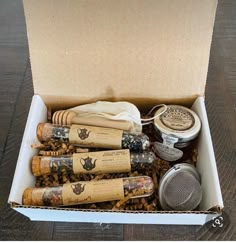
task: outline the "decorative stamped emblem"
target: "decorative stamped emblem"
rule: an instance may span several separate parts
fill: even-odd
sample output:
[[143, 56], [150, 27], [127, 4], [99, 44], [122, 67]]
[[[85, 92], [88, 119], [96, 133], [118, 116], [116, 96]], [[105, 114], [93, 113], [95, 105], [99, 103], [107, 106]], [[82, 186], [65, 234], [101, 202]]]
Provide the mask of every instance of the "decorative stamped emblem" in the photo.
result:
[[74, 194], [79, 195], [83, 192], [85, 188], [85, 183], [82, 187], [82, 184], [78, 183], [76, 184], [72, 184], [71, 187], [73, 191]]
[[194, 118], [191, 113], [184, 109], [180, 107], [176, 106], [168, 107], [168, 108], [166, 112], [162, 114], [160, 118], [164, 125], [172, 129], [181, 131], [189, 129], [194, 125]]
[[87, 158], [82, 158], [81, 157], [80, 162], [82, 166], [85, 170], [89, 171], [95, 168], [96, 167], [96, 163], [97, 159], [96, 158], [93, 163], [93, 160], [93, 159], [88, 156]]
[[82, 140], [84, 140], [88, 138], [91, 131], [89, 131], [85, 128], [80, 129], [80, 128], [77, 130], [79, 138]]

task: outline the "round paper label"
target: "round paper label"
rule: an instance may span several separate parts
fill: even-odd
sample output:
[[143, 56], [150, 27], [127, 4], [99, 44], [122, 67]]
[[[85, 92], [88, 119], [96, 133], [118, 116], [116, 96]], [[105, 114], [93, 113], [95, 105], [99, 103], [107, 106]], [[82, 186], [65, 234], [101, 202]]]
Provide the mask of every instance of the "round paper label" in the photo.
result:
[[164, 125], [171, 129], [182, 131], [190, 129], [194, 124], [194, 118], [192, 114], [188, 111], [185, 109], [178, 106], [172, 106], [168, 107], [167, 111], [163, 113], [160, 117], [160, 119]]

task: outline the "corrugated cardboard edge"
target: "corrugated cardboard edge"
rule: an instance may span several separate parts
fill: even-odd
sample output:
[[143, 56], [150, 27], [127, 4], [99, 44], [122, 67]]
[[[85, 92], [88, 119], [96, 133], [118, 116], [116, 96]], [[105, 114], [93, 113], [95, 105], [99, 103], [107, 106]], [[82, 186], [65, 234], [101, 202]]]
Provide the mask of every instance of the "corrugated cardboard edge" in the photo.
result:
[[128, 211], [124, 212], [118, 211], [105, 211], [85, 210], [67, 209], [69, 210], [54, 208], [56, 209], [42, 208], [36, 208], [30, 207], [28, 208], [19, 206], [14, 208], [18, 212], [27, 216], [32, 220], [43, 221], [49, 221], [74, 222], [105, 223], [112, 223], [135, 224], [153, 224], [186, 225], [202, 225], [216, 217], [221, 214], [213, 212], [162, 212], [146, 212]]
[[131, 214], [129, 213], [140, 214], [177, 214], [216, 214], [221, 213], [213, 207], [211, 210], [205, 211], [147, 211], [137, 210], [139, 211], [131, 210], [121, 210], [101, 209], [82, 209], [70, 207], [64, 208], [66, 207], [40, 206], [34, 206], [20, 205], [13, 203], [11, 203], [11, 207], [14, 208], [23, 208], [42, 209], [64, 211], [72, 211], [91, 212], [105, 212], [120, 213], [124, 213]]

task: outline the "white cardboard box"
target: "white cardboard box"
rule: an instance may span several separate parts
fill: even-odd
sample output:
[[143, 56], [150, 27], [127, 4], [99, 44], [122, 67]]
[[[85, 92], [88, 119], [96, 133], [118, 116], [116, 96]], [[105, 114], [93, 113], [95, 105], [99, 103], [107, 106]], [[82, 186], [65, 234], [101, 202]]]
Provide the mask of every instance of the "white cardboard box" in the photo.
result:
[[[203, 224], [219, 214], [224, 208], [211, 138], [204, 101], [204, 95], [213, 27], [217, 1], [179, 0], [174, 1], [160, 0], [101, 0], [97, 1], [89, 0], [58, 0], [48, 1], [24, 0], [24, 4], [35, 95], [34, 94], [25, 129], [9, 199], [12, 208], [34, 220], [55, 221], [112, 223], [167, 224], [187, 224], [198, 225]], [[199, 140], [197, 168], [201, 175], [203, 194], [203, 198], [198, 212], [133, 212], [101, 210], [89, 210], [26, 206], [22, 205], [22, 195], [25, 188], [34, 186], [35, 179], [30, 170], [30, 159], [39, 151], [31, 148], [31, 144], [37, 142], [36, 131], [37, 123], [47, 121], [47, 106], [54, 110], [97, 100], [126, 100], [134, 103], [141, 109], [146, 109], [159, 102], [184, 104], [190, 106], [201, 117], [202, 127]]]

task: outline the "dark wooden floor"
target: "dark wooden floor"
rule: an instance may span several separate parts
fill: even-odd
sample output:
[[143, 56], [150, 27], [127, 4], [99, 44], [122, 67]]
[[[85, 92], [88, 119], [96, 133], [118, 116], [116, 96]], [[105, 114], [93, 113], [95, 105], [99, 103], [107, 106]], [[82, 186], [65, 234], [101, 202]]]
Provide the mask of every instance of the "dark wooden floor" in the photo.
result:
[[26, 32], [22, 4], [21, 0], [0, 0], [0, 7], [0, 240], [197, 240], [236, 240], [236, 0], [219, 0], [213, 39], [206, 90], [206, 104], [214, 147], [225, 206], [225, 211], [229, 217], [231, 223], [220, 233], [213, 233], [204, 227], [194, 226], [135, 225], [120, 225], [47, 222], [33, 222], [9, 208], [7, 201], [13, 177], [21, 141], [33, 91]]

